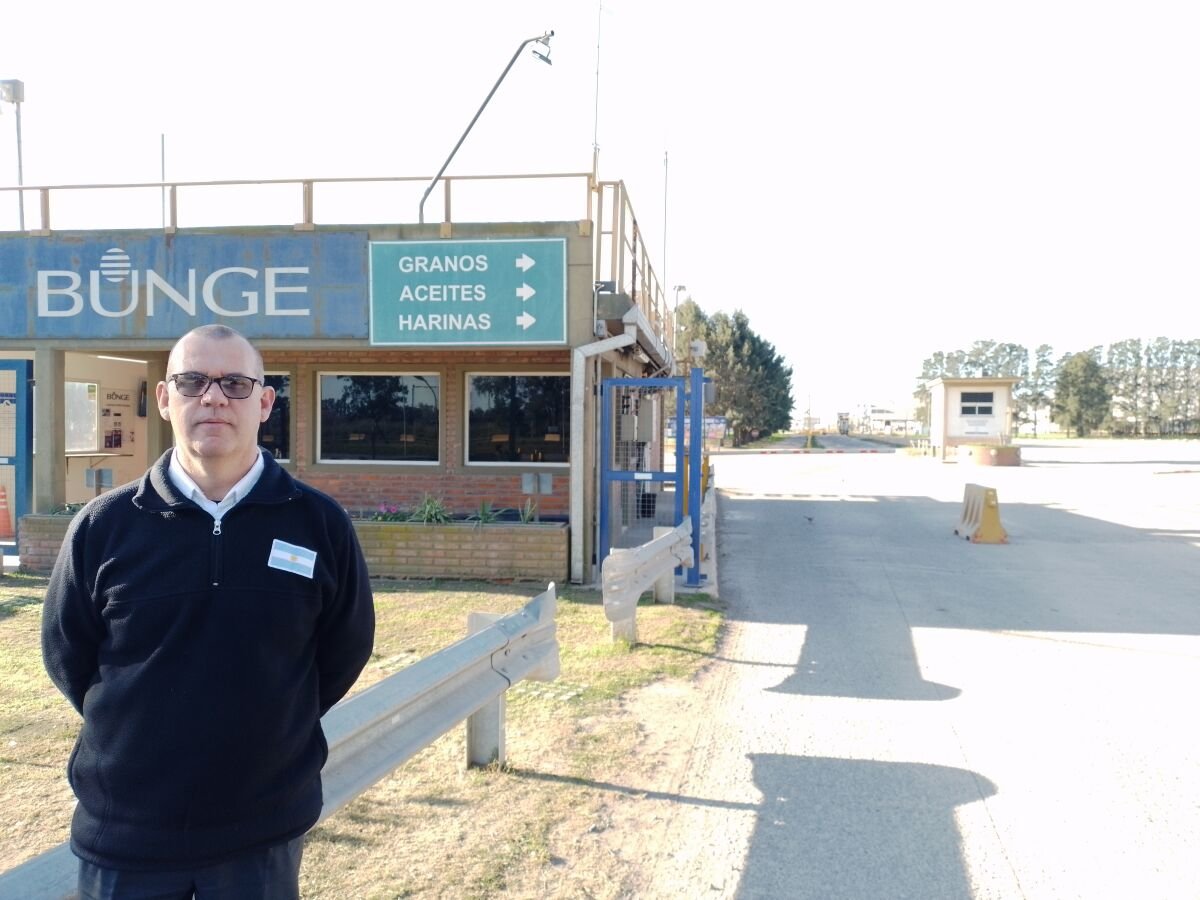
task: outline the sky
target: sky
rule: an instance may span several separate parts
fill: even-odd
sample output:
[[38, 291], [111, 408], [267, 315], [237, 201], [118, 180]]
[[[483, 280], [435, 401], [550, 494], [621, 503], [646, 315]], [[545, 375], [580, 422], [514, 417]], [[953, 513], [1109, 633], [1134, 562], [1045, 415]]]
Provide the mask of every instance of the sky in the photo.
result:
[[[523, 52], [446, 171], [451, 175], [589, 171], [597, 145], [600, 178], [625, 182], [654, 266], [670, 296], [693, 300], [708, 314], [741, 310], [793, 369], [797, 419], [808, 410], [825, 421], [867, 405], [906, 409], [924, 358], [986, 340], [1053, 346], [1056, 356], [1132, 337], [1200, 338], [1200, 6], [1187, 2], [903, 2], [880, 0], [687, 6], [670, 0], [450, 0], [421, 4], [274, 2], [9, 3], [0, 32], [0, 78], [23, 80], [22, 150], [25, 184], [79, 184], [158, 181], [165, 165], [168, 180], [434, 175], [523, 40], [552, 30], [549, 67]], [[159, 199], [143, 193], [138, 203], [56, 201], [54, 227], [152, 227], [160, 222]], [[211, 225], [255, 222], [254, 203], [298, 203], [265, 188], [258, 197], [225, 195]], [[0, 102], [0, 185], [16, 184], [15, 109]], [[361, 221], [349, 199], [317, 211], [317, 221]], [[0, 230], [17, 228], [16, 202], [0, 195]], [[392, 221], [416, 222], [417, 210], [406, 200]], [[30, 195], [26, 224], [38, 213]]]

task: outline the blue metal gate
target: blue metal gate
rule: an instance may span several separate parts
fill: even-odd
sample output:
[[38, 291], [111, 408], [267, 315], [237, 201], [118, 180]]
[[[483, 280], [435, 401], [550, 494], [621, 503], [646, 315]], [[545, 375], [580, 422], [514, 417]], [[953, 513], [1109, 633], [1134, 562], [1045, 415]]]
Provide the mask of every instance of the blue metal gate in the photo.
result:
[[[700, 585], [701, 471], [703, 459], [704, 380], [701, 368], [693, 368], [690, 377], [605, 379], [601, 386], [601, 439], [598, 564], [602, 565], [610, 550], [638, 546], [652, 539], [654, 526], [677, 526], [683, 521], [685, 507], [692, 522], [692, 543], [696, 564], [686, 572], [688, 586]], [[668, 398], [673, 398], [674, 450], [668, 448], [664, 417], [668, 414]]]
[[32, 488], [32, 391], [33, 385], [32, 362], [25, 360], [0, 360], [0, 543], [15, 542], [21, 516], [30, 511]]

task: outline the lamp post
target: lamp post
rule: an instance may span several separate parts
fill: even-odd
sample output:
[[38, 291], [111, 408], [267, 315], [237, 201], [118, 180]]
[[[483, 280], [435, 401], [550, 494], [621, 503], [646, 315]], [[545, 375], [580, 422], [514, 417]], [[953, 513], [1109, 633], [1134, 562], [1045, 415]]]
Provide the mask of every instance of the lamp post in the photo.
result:
[[[0, 99], [14, 104], [16, 112], [16, 134], [17, 156], [18, 188], [23, 187], [22, 143], [21, 128], [21, 104], [24, 99], [23, 81], [14, 79], [0, 81]], [[19, 227], [21, 231], [25, 231], [24, 214], [23, 191], [18, 189]]]
[[419, 207], [419, 223], [424, 224], [424, 208], [425, 202], [432, 190], [445, 171], [494, 94], [515, 63], [519, 55], [528, 44], [538, 42], [546, 48], [547, 54], [534, 49], [532, 54], [547, 65], [552, 65], [549, 55], [549, 40], [555, 33], [552, 29], [539, 36], [529, 38], [522, 42], [488, 94], [447, 158], [424, 192]]

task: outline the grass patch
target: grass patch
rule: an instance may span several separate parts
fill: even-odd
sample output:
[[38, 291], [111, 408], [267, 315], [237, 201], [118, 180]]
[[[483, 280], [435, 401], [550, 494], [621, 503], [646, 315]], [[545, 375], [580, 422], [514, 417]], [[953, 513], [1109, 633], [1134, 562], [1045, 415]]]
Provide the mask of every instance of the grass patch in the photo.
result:
[[[561, 658], [561, 677], [550, 683], [522, 682], [509, 691], [506, 718], [508, 764], [466, 771], [464, 728], [455, 728], [309, 834], [300, 884], [305, 900], [351, 896], [367, 898], [628, 897], [630, 872], [597, 838], [606, 828], [611, 787], [636, 770], [640, 728], [622, 709], [621, 698], [630, 690], [664, 678], [689, 678], [714, 653], [721, 620], [718, 603], [705, 595], [678, 595], [676, 605], [639, 604], [637, 645], [613, 644], [598, 590], [560, 588], [556, 622]], [[0, 792], [7, 814], [0, 822], [0, 872], [66, 840], [74, 799], [65, 780], [65, 765], [78, 729], [78, 717], [45, 676], [40, 657], [41, 602], [47, 579], [28, 576], [0, 577]], [[539, 585], [375, 581], [377, 632], [373, 656], [352, 692], [359, 691], [464, 636], [469, 611], [511, 613], [542, 591]]]

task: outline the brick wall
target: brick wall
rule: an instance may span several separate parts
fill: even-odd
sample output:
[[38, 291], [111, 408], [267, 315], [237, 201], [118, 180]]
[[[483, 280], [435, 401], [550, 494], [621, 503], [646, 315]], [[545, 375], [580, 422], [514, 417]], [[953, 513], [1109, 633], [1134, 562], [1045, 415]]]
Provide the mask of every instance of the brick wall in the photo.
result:
[[39, 574], [48, 574], [52, 568], [68, 527], [72, 519], [68, 516], [53, 516], [27, 515], [20, 519], [18, 551], [21, 571]]
[[[568, 528], [561, 523], [494, 525], [393, 523], [354, 521], [371, 577], [554, 581], [564, 584], [568, 576]], [[19, 549], [21, 571], [48, 575], [71, 520], [69, 516], [26, 516], [21, 518]]]
[[563, 524], [520, 525], [490, 524], [483, 525], [455, 524], [426, 525], [411, 523], [356, 522], [355, 526], [372, 575], [377, 577], [527, 580], [565, 582], [568, 575], [568, 528]]
[[[534, 497], [540, 515], [564, 518], [569, 512], [570, 467], [516, 463], [494, 466], [467, 466], [464, 461], [465, 423], [465, 388], [468, 372], [570, 374], [570, 351], [517, 349], [389, 351], [376, 349], [349, 351], [320, 349], [263, 352], [266, 369], [292, 373], [292, 434], [290, 471], [301, 480], [331, 495], [349, 510], [373, 510], [385, 505], [411, 509], [429, 495], [441, 500], [452, 513], [469, 514], [486, 501], [494, 508], [521, 508], [528, 496], [522, 493], [522, 473], [549, 473], [553, 479], [553, 493]], [[440, 378], [440, 460], [435, 464], [316, 463], [316, 373], [335, 372], [435, 372]]]

